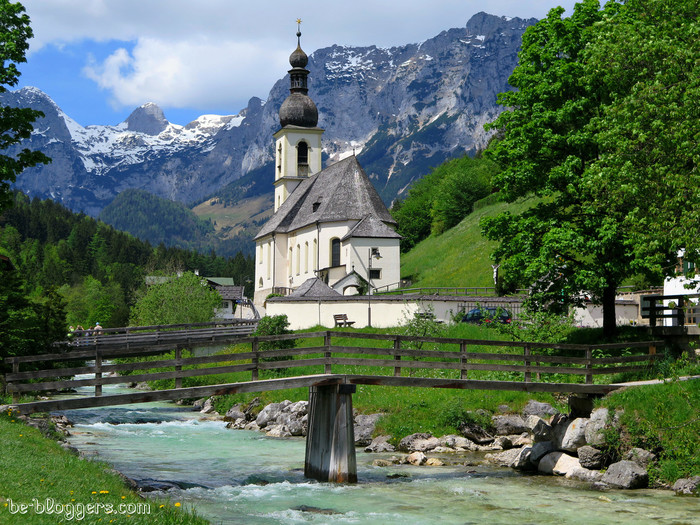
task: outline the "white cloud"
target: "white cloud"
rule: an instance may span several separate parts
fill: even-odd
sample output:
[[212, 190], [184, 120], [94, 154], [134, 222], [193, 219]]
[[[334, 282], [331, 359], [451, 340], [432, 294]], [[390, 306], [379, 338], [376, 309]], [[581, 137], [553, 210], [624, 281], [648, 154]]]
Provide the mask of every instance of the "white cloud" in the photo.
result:
[[131, 53], [125, 48], [120, 48], [102, 62], [93, 61], [85, 67], [84, 73], [101, 87], [112, 92], [113, 103], [120, 107], [139, 105], [146, 100], [170, 107], [195, 107], [205, 100], [209, 106], [222, 106], [236, 97], [236, 93], [258, 94], [263, 85], [267, 91], [288, 67], [288, 52], [271, 53], [264, 43], [238, 42], [231, 41], [214, 42], [210, 39], [201, 38], [194, 40], [172, 42], [151, 38], [140, 38]]
[[[307, 53], [332, 44], [393, 46], [422, 41], [452, 27], [463, 26], [474, 13], [485, 9], [492, 14], [525, 17], [545, 15], [550, 8], [560, 4], [570, 8], [575, 0], [492, 0], [487, 4], [480, 0], [355, 0], [351, 3], [313, 0], [279, 1], [195, 0], [24, 0], [35, 34], [29, 53], [34, 53], [49, 45], [58, 47], [69, 44], [85, 53], [83, 73], [108, 92], [113, 106], [134, 106], [150, 100], [164, 107], [215, 107], [247, 99], [251, 96], [266, 97], [274, 81], [283, 76], [288, 68], [287, 59], [295, 44], [296, 17], [304, 18], [302, 44]], [[125, 45], [101, 61], [90, 57], [90, 45], [95, 42], [118, 42]]]

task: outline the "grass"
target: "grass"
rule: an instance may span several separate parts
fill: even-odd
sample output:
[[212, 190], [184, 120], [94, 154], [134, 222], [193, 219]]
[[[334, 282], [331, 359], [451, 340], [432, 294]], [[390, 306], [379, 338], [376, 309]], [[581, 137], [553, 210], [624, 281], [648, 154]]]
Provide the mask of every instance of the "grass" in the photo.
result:
[[[401, 278], [411, 277], [413, 287], [493, 287], [493, 273], [490, 256], [498, 243], [486, 239], [480, 234], [479, 220], [485, 216], [494, 216], [504, 211], [508, 210], [515, 214], [527, 209], [534, 201], [530, 199], [512, 204], [500, 203], [485, 206], [473, 212], [453, 228], [438, 236], [432, 236], [419, 243], [408, 253], [401, 255]], [[440, 258], [434, 255], [440, 253]]]
[[661, 384], [638, 387], [615, 392], [600, 401], [599, 405], [613, 410], [623, 410], [620, 420], [622, 431], [608, 434], [608, 445], [617, 456], [635, 446], [651, 451], [658, 455], [658, 461], [649, 471], [652, 482], [671, 484], [680, 478], [700, 475], [700, 379], [686, 381], [674, 380]]
[[[124, 481], [105, 464], [82, 459], [63, 449], [58, 442], [43, 436], [37, 429], [28, 426], [8, 412], [0, 415], [0, 438], [4, 453], [0, 455], [0, 524], [42, 525], [49, 523], [62, 523], [84, 519], [86, 523], [181, 524], [205, 524], [209, 522], [198, 517], [190, 510], [184, 509], [178, 501], [144, 499], [126, 487]], [[59, 506], [54, 506], [50, 515], [46, 503], [60, 506], [62, 512], [58, 514]], [[115, 511], [108, 515], [107, 510]]]

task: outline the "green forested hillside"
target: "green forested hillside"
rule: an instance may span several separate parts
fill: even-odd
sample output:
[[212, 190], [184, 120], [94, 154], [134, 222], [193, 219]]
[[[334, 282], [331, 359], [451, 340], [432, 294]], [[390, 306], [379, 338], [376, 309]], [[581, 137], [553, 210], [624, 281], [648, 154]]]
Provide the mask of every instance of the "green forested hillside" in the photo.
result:
[[82, 214], [77, 214], [50, 200], [30, 199], [18, 191], [14, 196], [14, 205], [0, 214], [0, 253], [8, 256], [25, 282], [24, 287], [29, 294], [41, 296], [54, 289], [67, 303], [68, 323], [90, 325], [98, 321], [105, 327], [127, 325], [129, 317], [129, 308], [134, 303], [138, 290], [144, 285], [144, 276], [150, 273], [199, 270], [202, 276], [234, 277], [234, 282], [243, 282], [253, 276], [253, 259], [239, 254], [231, 258], [224, 258], [212, 252], [206, 254], [175, 248], [167, 248], [162, 244], [155, 248], [150, 244]]
[[119, 194], [99, 215], [99, 219], [119, 230], [128, 232], [140, 239], [145, 240], [154, 245], [163, 243], [167, 246], [175, 246], [183, 248], [200, 250], [213, 241], [214, 227], [209, 221], [200, 219], [190, 210], [182, 204], [162, 198], [140, 189], [127, 189]]
[[454, 227], [440, 235], [433, 235], [417, 244], [411, 251], [401, 256], [401, 277], [413, 280], [413, 286], [474, 287], [493, 287], [493, 274], [490, 256], [497, 243], [486, 239], [482, 236], [479, 221], [483, 216], [494, 216], [507, 210], [517, 214], [531, 205], [535, 199], [528, 199], [513, 204], [499, 203], [487, 205], [474, 211]]

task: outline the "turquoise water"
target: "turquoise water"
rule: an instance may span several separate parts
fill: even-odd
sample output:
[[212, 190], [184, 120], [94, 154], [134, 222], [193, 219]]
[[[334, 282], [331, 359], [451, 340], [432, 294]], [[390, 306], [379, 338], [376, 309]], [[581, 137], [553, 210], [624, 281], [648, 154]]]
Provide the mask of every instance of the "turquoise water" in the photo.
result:
[[[679, 498], [669, 491], [594, 491], [586, 484], [553, 477], [520, 474], [510, 470], [482, 466], [414, 467], [410, 466], [372, 467], [372, 461], [387, 454], [366, 454], [358, 449], [358, 485], [341, 485], [309, 481], [303, 477], [305, 442], [299, 438], [269, 438], [260, 433], [226, 429], [223, 422], [197, 419], [200, 415], [168, 403], [70, 411], [67, 416], [77, 422], [70, 443], [85, 452], [111, 464], [132, 479], [169, 481], [182, 488], [153, 493], [195, 508], [198, 514], [218, 524], [300, 524], [305, 523], [370, 524], [519, 524], [683, 524], [700, 523], [700, 504], [698, 498]], [[461, 457], [443, 456], [458, 461]]]

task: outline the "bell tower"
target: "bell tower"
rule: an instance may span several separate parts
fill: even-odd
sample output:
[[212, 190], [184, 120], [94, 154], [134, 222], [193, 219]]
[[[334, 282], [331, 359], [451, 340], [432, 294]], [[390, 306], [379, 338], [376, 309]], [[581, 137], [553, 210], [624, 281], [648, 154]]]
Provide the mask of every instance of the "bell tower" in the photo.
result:
[[282, 204], [301, 181], [321, 170], [321, 137], [324, 131], [318, 127], [318, 111], [313, 101], [308, 95], [307, 79], [309, 72], [306, 68], [309, 59], [300, 46], [300, 29], [301, 19], [297, 19], [298, 29], [296, 34], [298, 41], [297, 49], [290, 55], [290, 93], [279, 109], [279, 115], [281, 128], [274, 135], [275, 141], [275, 180], [274, 213]]

